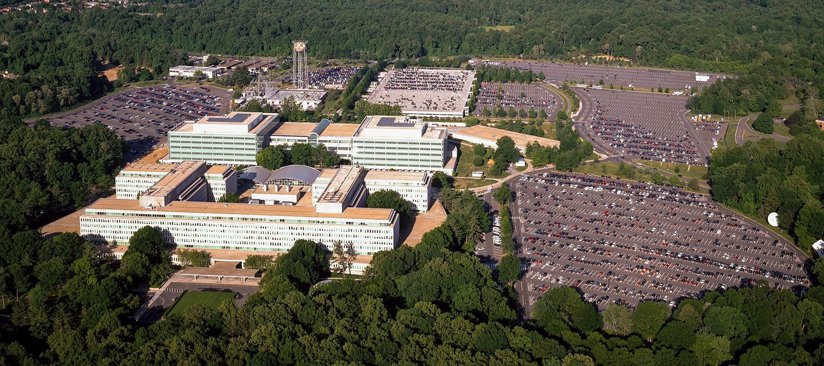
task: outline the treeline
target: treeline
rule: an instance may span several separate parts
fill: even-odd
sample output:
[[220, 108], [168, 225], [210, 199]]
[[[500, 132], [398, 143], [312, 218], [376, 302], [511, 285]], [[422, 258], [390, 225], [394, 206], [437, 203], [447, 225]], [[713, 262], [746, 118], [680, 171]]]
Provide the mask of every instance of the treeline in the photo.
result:
[[749, 142], [743, 146], [716, 150], [710, 160], [709, 175], [712, 196], [716, 200], [750, 215], [765, 219], [770, 212], [777, 212], [779, 216], [779, 226], [791, 234], [801, 248], [810, 254], [812, 242], [824, 238], [824, 211], [822, 195], [824, 187], [821, 183], [824, 178], [824, 161], [821, 157], [824, 152], [824, 134], [814, 130], [812, 134], [803, 134], [792, 139], [783, 146], [770, 139], [764, 139], [756, 143]]
[[523, 71], [518, 69], [492, 66], [485, 66], [487, 65], [476, 68], [476, 80], [483, 82], [512, 83], [525, 83], [530, 84], [534, 81], [542, 81], [544, 77], [543, 71], [536, 74], [531, 70]]
[[301, 165], [324, 168], [334, 167], [340, 165], [341, 159], [337, 153], [328, 150], [324, 144], [319, 144], [315, 146], [307, 143], [295, 143], [288, 149], [284, 146], [268, 146], [262, 149], [256, 155], [256, 164], [270, 170], [275, 170], [290, 164]]
[[509, 121], [501, 121], [496, 124], [495, 127], [509, 131], [527, 134], [540, 137], [546, 136], [542, 126], [544, 120], [534, 120], [525, 122], [518, 120], [511, 120]]
[[0, 212], [0, 238], [25, 229], [34, 228], [88, 203], [89, 198], [107, 193], [114, 182], [114, 175], [122, 161], [125, 144], [115, 133], [101, 124], [95, 124], [87, 127], [67, 129], [49, 126], [45, 121], [29, 126], [12, 119], [0, 119], [0, 133], [3, 137], [0, 147], [0, 203], [3, 208]]
[[[816, 285], [801, 295], [760, 284], [722, 291], [708, 291], [698, 299], [680, 300], [673, 309], [663, 302], [641, 302], [635, 309], [611, 304], [601, 313], [570, 287], [551, 288], [533, 305], [533, 321], [519, 320], [516, 292], [507, 280], [508, 265], [501, 264], [493, 272], [472, 254], [475, 240], [492, 227], [483, 203], [468, 191], [459, 192], [446, 188], [440, 196], [449, 214], [445, 223], [425, 235], [416, 247], [403, 246], [374, 256], [371, 268], [360, 281], [346, 279], [315, 285], [331, 272], [324, 245], [299, 239], [288, 253], [276, 259], [257, 257], [255, 265], [267, 268], [260, 291], [239, 308], [227, 301], [215, 309], [197, 306], [182, 315], [168, 315], [165, 320], [149, 326], [135, 325], [133, 316], [141, 302], [129, 289], [155, 274], [163, 279], [169, 252], [156, 228], [143, 228], [132, 237], [126, 257], [120, 264], [98, 254], [95, 248], [75, 234], [63, 234], [47, 241], [30, 231], [0, 242], [0, 306], [4, 315], [0, 343], [0, 363], [7, 365], [40, 364], [221, 364], [234, 365], [358, 363], [384, 365], [413, 364], [580, 365], [702, 365], [715, 366], [728, 363], [747, 365], [821, 365], [824, 361], [824, 287]], [[818, 283], [824, 279], [824, 259], [812, 267]], [[495, 198], [505, 202], [506, 191], [496, 191]]]
[[[736, 100], [713, 109], [719, 111], [765, 104], [758, 98], [775, 94], [773, 88], [807, 83], [821, 89], [824, 84], [820, 55], [824, 50], [824, 36], [818, 25], [824, 11], [816, 1], [738, 1], [718, 3], [684, 3], [673, 0], [647, 0], [627, 4], [622, 1], [535, 2], [523, 0], [496, 0], [482, 4], [463, 1], [447, 4], [426, 0], [386, 2], [377, 7], [368, 0], [317, 5], [287, 1], [187, 1], [169, 5], [161, 0], [144, 6], [110, 9], [56, 10], [40, 14], [20, 12], [4, 15], [0, 38], [0, 68], [19, 76], [14, 79], [0, 79], [1, 104], [7, 114], [32, 114], [52, 111], [93, 97], [106, 89], [108, 84], [97, 76], [96, 65], [102, 62], [127, 65], [162, 76], [171, 65], [185, 62], [185, 52], [270, 56], [288, 56], [292, 39], [308, 39], [310, 56], [322, 58], [425, 60], [418, 64], [461, 61], [443, 56], [490, 55], [571, 59], [581, 53], [602, 53], [633, 60], [636, 64], [693, 68], [730, 72], [751, 71], [755, 76], [722, 88], [717, 94], [720, 100], [728, 99], [728, 91]], [[704, 108], [718, 104], [711, 100], [699, 103]], [[513, 26], [505, 31], [493, 29], [497, 25]]]

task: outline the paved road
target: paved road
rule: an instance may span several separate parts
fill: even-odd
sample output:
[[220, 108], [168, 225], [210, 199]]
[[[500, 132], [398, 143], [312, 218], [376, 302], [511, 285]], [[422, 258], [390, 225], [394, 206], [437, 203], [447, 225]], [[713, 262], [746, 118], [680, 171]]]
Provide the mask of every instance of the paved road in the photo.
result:
[[756, 141], [765, 138], [771, 138], [779, 142], [786, 142], [792, 139], [789, 137], [773, 133], [769, 135], [756, 131], [752, 127], [752, 121], [757, 115], [750, 115], [740, 118], [735, 133], [735, 140], [737, 145], [743, 145], [747, 140], [747, 136], [755, 136]]

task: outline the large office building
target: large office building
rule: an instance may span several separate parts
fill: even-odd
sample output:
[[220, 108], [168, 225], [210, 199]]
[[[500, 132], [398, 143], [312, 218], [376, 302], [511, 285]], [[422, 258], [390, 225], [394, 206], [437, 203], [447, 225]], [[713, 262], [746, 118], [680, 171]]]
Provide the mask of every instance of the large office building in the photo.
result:
[[180, 162], [188, 160], [204, 161], [210, 164], [254, 165], [256, 161], [256, 155], [263, 147], [267, 146], [269, 134], [279, 125], [279, 118], [278, 114], [242, 112], [233, 112], [225, 116], [206, 116], [197, 121], [184, 123], [169, 133], [169, 153], [168, 162]]
[[136, 231], [145, 226], [159, 227], [165, 240], [181, 248], [234, 250], [272, 252], [287, 252], [298, 239], [314, 240], [327, 245], [330, 249], [335, 241], [352, 242], [357, 254], [370, 255], [379, 251], [393, 249], [397, 242], [399, 228], [398, 215], [394, 210], [348, 207], [338, 213], [318, 212], [315, 207], [213, 202], [174, 201], [162, 207], [148, 207], [141, 205], [140, 201], [105, 198], [97, 201], [86, 209], [80, 220], [81, 235], [97, 242], [119, 245], [127, 244], [129, 239]]
[[[207, 167], [203, 161], [185, 161], [175, 165], [151, 186], [130, 198], [103, 198], [88, 207], [80, 219], [80, 234], [96, 242], [123, 246], [135, 232], [146, 225], [160, 228], [166, 241], [182, 248], [263, 252], [286, 252], [298, 238], [322, 242], [331, 250], [336, 241], [351, 242], [358, 254], [368, 256], [380, 251], [393, 249], [399, 240], [399, 217], [392, 209], [373, 209], [363, 207], [367, 193], [364, 183], [365, 171], [362, 167], [346, 166], [321, 172], [306, 166], [289, 166], [268, 174], [255, 173], [258, 184], [246, 203], [212, 202], [224, 194], [236, 192], [238, 175], [232, 168], [224, 166]], [[318, 200], [300, 200], [313, 187]], [[124, 169], [128, 175], [135, 169], [146, 169], [137, 166]], [[125, 187], [115, 187], [120, 192]]]
[[385, 169], [427, 171], [441, 171], [451, 174], [455, 167], [449, 164], [452, 152], [447, 150], [447, 130], [432, 127], [418, 119], [395, 116], [366, 116], [352, 140], [352, 163], [371, 169]]
[[169, 134], [170, 153], [167, 162], [177, 162], [188, 160], [198, 160], [213, 164], [254, 165], [257, 152], [269, 145], [279, 145], [289, 147], [296, 143], [322, 144], [342, 158], [350, 161], [355, 165], [370, 169], [387, 169], [430, 172], [439, 171], [451, 174], [454, 170], [457, 157], [456, 149], [449, 150], [447, 142], [447, 131], [443, 128], [432, 126], [419, 119], [402, 116], [366, 116], [360, 124], [332, 123], [327, 119], [318, 123], [280, 122], [275, 114], [234, 112], [224, 117], [205, 117], [197, 121], [184, 124]]

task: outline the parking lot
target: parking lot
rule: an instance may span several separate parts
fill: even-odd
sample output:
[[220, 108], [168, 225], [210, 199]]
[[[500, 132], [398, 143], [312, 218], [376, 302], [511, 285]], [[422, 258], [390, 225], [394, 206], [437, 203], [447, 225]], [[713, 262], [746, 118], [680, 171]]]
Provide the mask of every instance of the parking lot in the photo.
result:
[[803, 265], [804, 255], [793, 245], [777, 235], [719, 206], [708, 197], [669, 187], [575, 174], [544, 172], [522, 175], [512, 186], [516, 196], [513, 221], [516, 239], [520, 246], [520, 255], [528, 264], [523, 287], [529, 296], [521, 296], [527, 309], [548, 289], [565, 285], [579, 288], [587, 299], [602, 308], [609, 303], [621, 303], [633, 306], [643, 300], [661, 300], [673, 305], [678, 298], [697, 296], [701, 291], [744, 285], [756, 281], [763, 281], [774, 288], [791, 288], [810, 285]]
[[509, 107], [513, 107], [517, 111], [522, 110], [528, 112], [532, 109], [538, 114], [542, 109], [552, 119], [564, 104], [559, 96], [549, 90], [536, 85], [513, 83], [501, 83], [483, 82], [478, 94], [474, 114], [479, 116], [484, 114], [484, 109], [494, 112], [499, 106], [507, 111]]
[[713, 83], [726, 75], [701, 72], [655, 69], [636, 67], [615, 67], [596, 65], [587, 65], [550, 62], [520, 61], [487, 62], [487, 63], [505, 67], [512, 67], [524, 70], [531, 70], [535, 73], [544, 72], [545, 81], [559, 83], [569, 82], [596, 85], [600, 84], [638, 88], [668, 88], [672, 90], [686, 90], [692, 88], [700, 89]]
[[719, 138], [717, 129], [697, 130], [697, 125], [690, 120], [686, 107], [687, 97], [666, 94], [585, 88], [572, 88], [580, 99], [584, 107], [576, 119], [584, 137], [601, 140], [595, 146], [607, 147], [611, 152], [645, 160], [670, 162], [688, 164], [706, 164], [714, 139]]
[[51, 124], [57, 126], [80, 127], [99, 122], [107, 126], [128, 142], [130, 149], [127, 153], [127, 160], [131, 160], [148, 152], [155, 145], [165, 139], [167, 132], [183, 121], [197, 119], [205, 115], [216, 115], [228, 111], [229, 92], [215, 87], [181, 87], [167, 84], [131, 90], [104, 98], [75, 111], [49, 118]]

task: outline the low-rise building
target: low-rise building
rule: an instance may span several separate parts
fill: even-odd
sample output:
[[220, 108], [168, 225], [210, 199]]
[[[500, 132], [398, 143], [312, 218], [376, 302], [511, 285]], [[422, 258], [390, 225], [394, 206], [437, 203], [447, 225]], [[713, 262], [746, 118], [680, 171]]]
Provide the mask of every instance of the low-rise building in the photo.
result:
[[414, 204], [417, 211], [422, 213], [428, 210], [432, 200], [431, 177], [427, 173], [421, 172], [411, 172], [389, 171], [371, 170], [366, 173], [364, 180], [365, 186], [370, 195], [381, 190], [388, 190], [397, 192], [404, 199]]
[[169, 70], [169, 77], [175, 77], [192, 78], [201, 76], [209, 79], [213, 79], [221, 75], [223, 71], [222, 69], [216, 67], [204, 66], [193, 66], [182, 65], [178, 66], [172, 67]]

